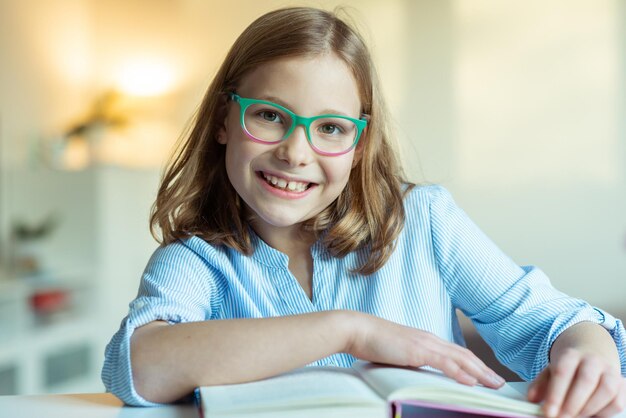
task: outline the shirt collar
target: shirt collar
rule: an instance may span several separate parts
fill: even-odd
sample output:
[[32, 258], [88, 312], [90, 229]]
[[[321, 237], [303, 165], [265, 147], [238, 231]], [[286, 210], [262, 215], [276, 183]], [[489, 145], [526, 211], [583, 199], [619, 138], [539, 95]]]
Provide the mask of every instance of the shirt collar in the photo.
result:
[[[280, 269], [288, 269], [289, 257], [280, 251], [272, 247], [257, 235], [252, 228], [249, 229], [252, 244], [254, 250], [251, 257], [258, 262], [267, 266]], [[320, 235], [317, 241], [311, 246], [311, 252], [314, 262], [322, 258], [327, 258], [329, 254], [323, 243], [323, 238], [326, 234], [326, 230], [320, 234]]]

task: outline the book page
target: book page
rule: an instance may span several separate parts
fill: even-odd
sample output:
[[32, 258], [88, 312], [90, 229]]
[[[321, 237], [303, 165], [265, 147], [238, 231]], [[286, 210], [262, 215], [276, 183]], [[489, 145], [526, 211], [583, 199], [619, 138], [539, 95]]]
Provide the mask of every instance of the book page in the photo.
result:
[[423, 370], [407, 368], [399, 368], [357, 361], [353, 367], [369, 385], [383, 397], [389, 400], [418, 400], [484, 410], [488, 411], [503, 411], [529, 415], [541, 415], [540, 406], [527, 401], [525, 395], [507, 385], [497, 390], [479, 386], [469, 386], [458, 383], [440, 373]]
[[386, 402], [381, 398], [350, 369], [335, 367], [307, 367], [290, 373], [260, 381], [241, 384], [205, 387], [199, 388], [202, 405], [208, 416], [212, 414], [255, 412], [304, 409], [305, 408], [320, 408], [334, 406], [358, 406], [362, 408], [370, 406], [377, 411], [384, 411]]

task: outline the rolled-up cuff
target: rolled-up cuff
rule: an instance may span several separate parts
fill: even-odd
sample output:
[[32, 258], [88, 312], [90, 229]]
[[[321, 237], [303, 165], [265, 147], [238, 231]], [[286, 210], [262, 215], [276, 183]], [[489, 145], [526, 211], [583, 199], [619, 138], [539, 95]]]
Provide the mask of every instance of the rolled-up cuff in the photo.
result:
[[150, 312], [142, 312], [142, 315], [132, 315], [124, 319], [120, 328], [107, 346], [105, 352], [105, 360], [101, 375], [104, 384], [107, 391], [115, 395], [127, 405], [136, 406], [161, 406], [164, 404], [151, 402], [145, 399], [137, 393], [134, 384], [131, 361], [131, 351], [130, 347], [131, 337], [135, 329], [154, 321], [159, 320], [165, 321], [171, 324], [179, 323], [185, 321], [178, 315], [168, 315], [155, 309]]

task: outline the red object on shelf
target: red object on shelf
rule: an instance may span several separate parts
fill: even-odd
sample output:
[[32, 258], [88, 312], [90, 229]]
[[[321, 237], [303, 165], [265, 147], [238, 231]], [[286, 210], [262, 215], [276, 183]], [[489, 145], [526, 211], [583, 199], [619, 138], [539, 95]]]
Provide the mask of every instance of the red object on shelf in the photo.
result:
[[34, 311], [41, 314], [53, 313], [64, 309], [68, 303], [68, 291], [64, 289], [42, 289], [34, 292], [30, 297], [30, 304]]

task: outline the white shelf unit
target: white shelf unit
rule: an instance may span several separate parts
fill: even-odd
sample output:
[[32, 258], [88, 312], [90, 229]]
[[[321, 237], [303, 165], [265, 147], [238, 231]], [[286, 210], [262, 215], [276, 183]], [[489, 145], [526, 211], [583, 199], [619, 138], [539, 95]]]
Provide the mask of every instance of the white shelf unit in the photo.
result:
[[[48, 201], [60, 201], [58, 210], [66, 219], [42, 254], [42, 266], [55, 274], [55, 278], [66, 277], [70, 287], [81, 289], [88, 294], [80, 299], [80, 306], [48, 324], [37, 320], [27, 301], [34, 283], [14, 277], [3, 277], [0, 271], [0, 395], [12, 393], [20, 394], [104, 392], [100, 377], [104, 356], [104, 348], [128, 311], [128, 303], [135, 297], [140, 277], [147, 261], [157, 245], [147, 229], [150, 206], [154, 200], [160, 174], [159, 170], [129, 170], [110, 167], [98, 167], [79, 173], [47, 173], [46, 176], [21, 171], [19, 177], [23, 190], [38, 184], [38, 189], [28, 195], [44, 195], [49, 190], [54, 190], [54, 196], [48, 196]], [[86, 373], [51, 384], [46, 383], [49, 363], [58, 358], [60, 364], [67, 360], [68, 368], [76, 366], [71, 361], [87, 363]], [[37, 204], [34, 200], [22, 202], [23, 207], [30, 207]], [[84, 347], [87, 351], [80, 352], [79, 347]], [[67, 359], [60, 358], [67, 353]]]
[[77, 283], [63, 284], [67, 289], [79, 289], [76, 300], [67, 310], [53, 317], [45, 318], [40, 317], [30, 308], [29, 301], [30, 296], [37, 285], [16, 278], [0, 280], [0, 395], [75, 392], [100, 392], [104, 390], [99, 378], [99, 370], [101, 366], [103, 341], [97, 326], [98, 322], [97, 309], [90, 313], [85, 307], [85, 302], [89, 300], [93, 289]]

